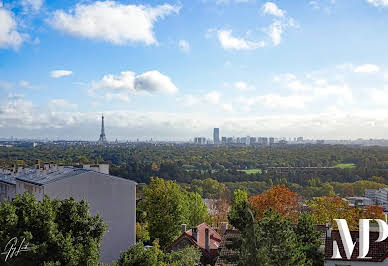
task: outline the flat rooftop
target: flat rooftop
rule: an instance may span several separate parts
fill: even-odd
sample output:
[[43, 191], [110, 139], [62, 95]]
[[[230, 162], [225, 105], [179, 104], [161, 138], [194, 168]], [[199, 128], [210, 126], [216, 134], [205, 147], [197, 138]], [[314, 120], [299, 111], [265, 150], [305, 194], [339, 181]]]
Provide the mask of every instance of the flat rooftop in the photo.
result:
[[[2, 182], [15, 185], [17, 180], [29, 183], [36, 185], [41, 186], [63, 179], [74, 176], [89, 172], [97, 172], [90, 169], [81, 168], [77, 168], [69, 166], [64, 166], [62, 167], [54, 167], [44, 170], [34, 169], [30, 168], [26, 168], [20, 173], [13, 174], [8, 172], [4, 172], [0, 171], [0, 182]], [[120, 178], [122, 177], [117, 177], [110, 175], [107, 176], [114, 178]], [[131, 180], [122, 178], [130, 182], [135, 182]], [[98, 172], [100, 174], [106, 175], [102, 173]]]

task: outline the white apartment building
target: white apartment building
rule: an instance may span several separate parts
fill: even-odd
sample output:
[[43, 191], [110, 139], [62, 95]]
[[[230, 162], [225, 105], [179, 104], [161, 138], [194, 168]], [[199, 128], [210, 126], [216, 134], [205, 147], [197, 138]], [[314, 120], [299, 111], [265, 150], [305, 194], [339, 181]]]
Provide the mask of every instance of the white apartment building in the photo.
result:
[[13, 199], [15, 194], [21, 194], [27, 191], [32, 193], [38, 200], [42, 200], [45, 194], [52, 198], [66, 199], [72, 197], [76, 200], [80, 201], [84, 199], [89, 203], [91, 215], [100, 214], [108, 227], [108, 231], [106, 232], [102, 241], [100, 261], [104, 263], [112, 263], [112, 260], [118, 259], [121, 251], [125, 251], [136, 242], [136, 183], [130, 180], [109, 175], [109, 165], [84, 166], [84, 168], [79, 168], [51, 165], [46, 165], [41, 169], [23, 169], [19, 168], [17, 172], [6, 170], [0, 170], [0, 201]]
[[382, 206], [387, 205], [388, 201], [388, 188], [381, 188], [379, 189], [366, 189], [365, 192], [365, 197], [370, 198], [374, 203], [374, 204]]

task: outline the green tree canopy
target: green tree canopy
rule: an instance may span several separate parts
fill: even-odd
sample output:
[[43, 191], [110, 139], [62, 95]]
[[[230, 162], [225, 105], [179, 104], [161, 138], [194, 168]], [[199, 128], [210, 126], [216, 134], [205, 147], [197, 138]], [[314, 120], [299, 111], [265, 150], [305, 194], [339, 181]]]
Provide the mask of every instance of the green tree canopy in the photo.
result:
[[[90, 216], [88, 203], [84, 201], [78, 202], [71, 198], [63, 200], [52, 200], [46, 196], [42, 201], [38, 202], [32, 194], [26, 193], [22, 195], [18, 195], [10, 202], [6, 201], [0, 205], [0, 246], [3, 250], [9, 240], [16, 237], [20, 243], [24, 239], [24, 243], [28, 244], [29, 251], [19, 253], [18, 256], [8, 259], [5, 265], [41, 265], [45, 264], [58, 265], [84, 265], [91, 264], [97, 265], [99, 260], [99, 250], [103, 235], [106, 230], [106, 226], [100, 216]], [[1, 261], [4, 262], [3, 256]]]

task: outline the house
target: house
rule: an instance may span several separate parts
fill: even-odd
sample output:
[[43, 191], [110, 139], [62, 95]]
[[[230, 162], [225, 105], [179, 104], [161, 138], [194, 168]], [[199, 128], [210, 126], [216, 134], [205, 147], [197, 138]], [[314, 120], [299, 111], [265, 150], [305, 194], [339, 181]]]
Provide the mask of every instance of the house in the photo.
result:
[[20, 167], [15, 171], [4, 170], [0, 171], [0, 180], [1, 188], [0, 200], [12, 199], [15, 194], [22, 194], [26, 191], [33, 193], [37, 200], [42, 201], [45, 194], [51, 198], [65, 199], [71, 197], [79, 201], [84, 199], [89, 203], [91, 215], [100, 214], [107, 225], [108, 229], [103, 238], [102, 242], [100, 258], [101, 262], [106, 263], [111, 263], [113, 259], [118, 259], [121, 251], [125, 251], [136, 242], [136, 183], [130, 180], [109, 175], [109, 165], [84, 166], [86, 168], [79, 168], [63, 166], [59, 166], [54, 164], [44, 164], [43, 168], [39, 165], [34, 168], [28, 168], [24, 169]]
[[238, 230], [234, 229], [226, 229], [224, 233], [222, 234], [222, 238], [221, 243], [219, 249], [219, 256], [216, 262], [216, 265], [229, 265], [227, 266], [237, 265], [237, 250], [232, 248], [234, 247], [230, 246], [232, 245], [241, 238], [241, 234]]
[[[369, 248], [369, 252], [367, 256], [369, 259], [358, 259], [359, 249], [359, 231], [350, 231], [351, 236], [353, 242], [356, 242], [355, 247], [350, 260], [347, 259], [343, 245], [341, 239], [340, 234], [338, 230], [333, 230], [332, 232], [329, 228], [326, 235], [325, 248], [325, 255], [324, 266], [339, 266], [343, 265], [350, 266], [388, 265], [388, 238], [381, 242], [376, 242], [379, 236], [379, 232], [371, 230], [369, 234], [370, 239]], [[337, 241], [338, 246], [342, 259], [333, 259], [333, 240]]]
[[205, 265], [207, 264], [214, 265], [217, 259], [219, 252], [218, 250], [221, 242], [221, 237], [215, 230], [205, 223], [203, 223], [189, 230], [186, 230], [186, 226], [184, 223], [182, 226], [182, 234], [173, 242], [166, 248], [166, 251], [175, 251], [180, 250], [188, 246], [195, 246], [199, 248], [202, 252], [201, 262]]

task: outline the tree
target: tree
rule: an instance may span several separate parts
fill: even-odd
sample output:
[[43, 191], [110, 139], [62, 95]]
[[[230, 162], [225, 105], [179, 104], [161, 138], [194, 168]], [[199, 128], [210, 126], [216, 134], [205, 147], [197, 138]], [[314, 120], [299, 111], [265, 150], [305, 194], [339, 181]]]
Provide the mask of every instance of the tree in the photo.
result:
[[379, 219], [384, 220], [384, 218], [385, 218], [383, 213], [385, 209], [380, 206], [377, 206], [373, 205], [371, 206], [366, 206], [364, 210], [363, 211], [362, 218], [365, 219]]
[[184, 266], [199, 265], [202, 252], [196, 247], [190, 246], [178, 251], [172, 251], [168, 253], [164, 253], [159, 247], [158, 241], [154, 241], [152, 247], [145, 248], [142, 242], [139, 242], [124, 252], [122, 252], [118, 261], [113, 264], [116, 266], [146, 266], [150, 265], [157, 266], [165, 266], [169, 265], [178, 266]]
[[99, 260], [99, 249], [106, 226], [100, 216], [90, 216], [88, 203], [84, 201], [78, 202], [71, 198], [63, 200], [52, 200], [46, 196], [42, 201], [38, 202], [32, 194], [26, 193], [22, 195], [18, 195], [10, 202], [6, 201], [0, 205], [0, 246], [5, 247], [7, 243], [11, 238], [16, 237], [20, 243], [24, 239], [24, 243], [28, 243], [29, 251], [20, 253], [15, 257], [7, 261], [4, 265], [42, 265], [48, 263], [52, 265], [82, 265], [93, 264], [97, 265]]
[[197, 226], [199, 224], [206, 222], [210, 223], [210, 216], [209, 218], [207, 207], [199, 193], [188, 193], [186, 200], [187, 205], [186, 206], [186, 217], [188, 222], [188, 226], [191, 227]]
[[248, 200], [247, 193], [244, 191], [237, 189], [234, 193], [233, 201], [232, 202], [232, 206], [228, 214], [228, 219], [231, 225], [238, 229], [241, 232], [245, 230], [248, 226], [252, 224], [252, 220], [256, 219], [255, 218], [255, 215], [251, 208], [249, 203]]
[[221, 227], [221, 223], [223, 222], [227, 222], [228, 220], [228, 212], [231, 207], [230, 203], [229, 202], [226, 198], [227, 197], [220, 197], [222, 198], [212, 200], [210, 201], [209, 208], [208, 210], [211, 217], [212, 225], [213, 226], [219, 228]]
[[335, 227], [336, 227], [336, 222], [335, 224], [334, 219], [345, 219], [351, 229], [356, 229], [358, 226], [358, 220], [360, 217], [360, 213], [363, 210], [356, 208], [349, 208], [349, 202], [344, 200], [340, 197], [335, 195], [330, 195], [328, 196], [316, 198], [308, 202], [312, 217], [316, 224], [324, 224], [328, 223]]
[[269, 265], [279, 265], [277, 266], [286, 265], [309, 265], [298, 241], [297, 237], [292, 228], [288, 219], [282, 218], [280, 214], [269, 208], [263, 215], [263, 218], [259, 220], [258, 225], [259, 230], [257, 234], [258, 236], [258, 242], [261, 248], [265, 250], [264, 254], [268, 257]]
[[241, 231], [242, 235], [239, 245], [238, 254], [238, 265], [274, 265], [278, 266], [289, 265], [310, 265], [309, 261], [307, 261], [301, 245], [298, 240], [292, 228], [288, 219], [285, 219], [271, 209], [270, 209], [265, 212], [260, 220], [247, 220], [247, 227]]
[[180, 186], [173, 181], [165, 181], [160, 178], [151, 178], [151, 182], [144, 190], [144, 199], [141, 203], [143, 208], [146, 212], [146, 219], [148, 226], [148, 228], [151, 239], [159, 239], [159, 243], [163, 249], [174, 240], [180, 233], [181, 224], [187, 223], [187, 217], [186, 219], [187, 209], [186, 196]]
[[158, 242], [154, 240], [153, 246], [149, 248], [145, 248], [142, 242], [137, 243], [131, 247], [126, 251], [121, 253], [118, 261], [113, 265], [122, 266], [135, 266], [164, 265], [163, 258], [164, 254], [159, 248]]
[[259, 220], [263, 215], [265, 211], [271, 208], [281, 215], [282, 217], [286, 217], [296, 221], [299, 214], [300, 204], [299, 205], [300, 196], [296, 193], [290, 190], [284, 185], [278, 185], [271, 188], [265, 192], [258, 195], [252, 196], [248, 199], [253, 208], [257, 211], [258, 216]]
[[321, 233], [317, 229], [313, 219], [310, 214], [303, 213], [299, 218], [297, 224], [293, 228], [296, 235], [298, 241], [301, 246], [306, 258], [312, 265], [316, 266], [323, 265], [323, 260], [324, 256], [323, 252], [320, 251], [320, 247], [321, 243], [320, 238]]

